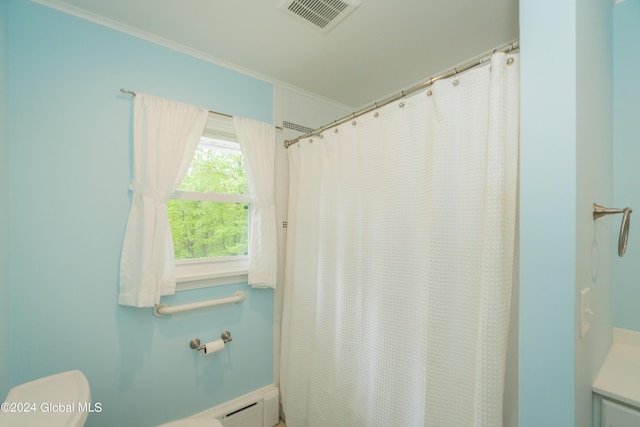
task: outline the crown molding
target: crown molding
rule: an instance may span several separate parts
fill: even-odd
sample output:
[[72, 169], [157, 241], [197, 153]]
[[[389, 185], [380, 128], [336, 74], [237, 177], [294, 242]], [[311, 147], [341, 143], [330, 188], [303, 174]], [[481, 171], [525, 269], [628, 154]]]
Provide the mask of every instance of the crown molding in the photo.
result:
[[111, 29], [184, 54], [265, 82], [285, 88], [315, 99], [321, 102], [340, 108], [351, 111], [353, 107], [296, 86], [272, 77], [241, 66], [187, 46], [105, 17], [58, 0], [30, 0], [34, 3]]

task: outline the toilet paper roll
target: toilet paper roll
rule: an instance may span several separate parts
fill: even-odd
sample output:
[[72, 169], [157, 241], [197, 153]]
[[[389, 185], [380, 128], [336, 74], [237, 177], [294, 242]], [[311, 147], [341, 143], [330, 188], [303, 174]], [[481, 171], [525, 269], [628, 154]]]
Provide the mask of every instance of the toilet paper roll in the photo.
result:
[[207, 355], [211, 354], [218, 351], [223, 350], [225, 345], [224, 341], [221, 339], [217, 339], [219, 340], [212, 341], [205, 344], [204, 353]]

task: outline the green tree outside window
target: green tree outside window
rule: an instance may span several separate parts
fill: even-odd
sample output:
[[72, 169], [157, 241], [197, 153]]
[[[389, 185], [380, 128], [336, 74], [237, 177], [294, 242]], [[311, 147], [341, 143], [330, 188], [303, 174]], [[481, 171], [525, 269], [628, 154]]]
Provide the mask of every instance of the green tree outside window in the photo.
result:
[[[168, 214], [172, 232], [176, 260], [233, 256], [248, 254], [248, 227], [249, 205], [241, 203], [181, 200], [170, 200], [168, 204]], [[179, 191], [202, 192], [213, 192], [227, 194], [247, 194], [247, 181], [242, 156], [239, 149], [229, 149], [230, 144], [224, 141], [217, 142], [223, 144], [222, 148], [209, 138], [204, 137], [195, 154], [187, 175], [178, 189]]]

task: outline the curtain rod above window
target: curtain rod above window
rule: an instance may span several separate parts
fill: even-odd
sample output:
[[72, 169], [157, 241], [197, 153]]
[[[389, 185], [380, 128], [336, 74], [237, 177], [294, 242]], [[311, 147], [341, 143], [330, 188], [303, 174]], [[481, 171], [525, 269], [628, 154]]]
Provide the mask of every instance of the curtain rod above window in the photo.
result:
[[519, 49], [519, 39], [514, 41], [493, 50], [488, 54], [483, 55], [478, 59], [469, 62], [456, 67], [442, 74], [430, 78], [412, 87], [394, 95], [333, 122], [291, 140], [284, 141], [284, 145], [287, 149], [292, 145], [297, 143], [302, 139], [321, 134], [325, 130], [332, 128], [395, 101], [406, 97], [426, 88], [431, 86], [435, 82], [439, 80], [451, 77], [485, 63], [490, 59], [492, 55], [499, 52], [510, 53], [515, 50]]
[[[233, 119], [233, 116], [228, 114], [223, 113], [211, 110], [209, 110], [209, 113]], [[122, 88], [121, 87], [120, 91], [125, 94], [130, 94], [134, 96], [135, 96], [137, 92]], [[282, 130], [282, 127], [277, 127], [276, 125], [276, 128]]]
[[[209, 109], [209, 113], [215, 114], [230, 118], [233, 118], [233, 116], [231, 115], [210, 110]], [[122, 88], [120, 90], [122, 93], [129, 94], [133, 95], [135, 97], [137, 92]]]

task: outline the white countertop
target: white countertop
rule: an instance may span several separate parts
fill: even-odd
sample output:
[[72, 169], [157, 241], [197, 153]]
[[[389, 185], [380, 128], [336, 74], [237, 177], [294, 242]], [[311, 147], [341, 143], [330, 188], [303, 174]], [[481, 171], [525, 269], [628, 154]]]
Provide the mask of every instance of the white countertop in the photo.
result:
[[640, 332], [614, 328], [613, 344], [593, 384], [593, 391], [601, 395], [635, 407], [640, 408]]

